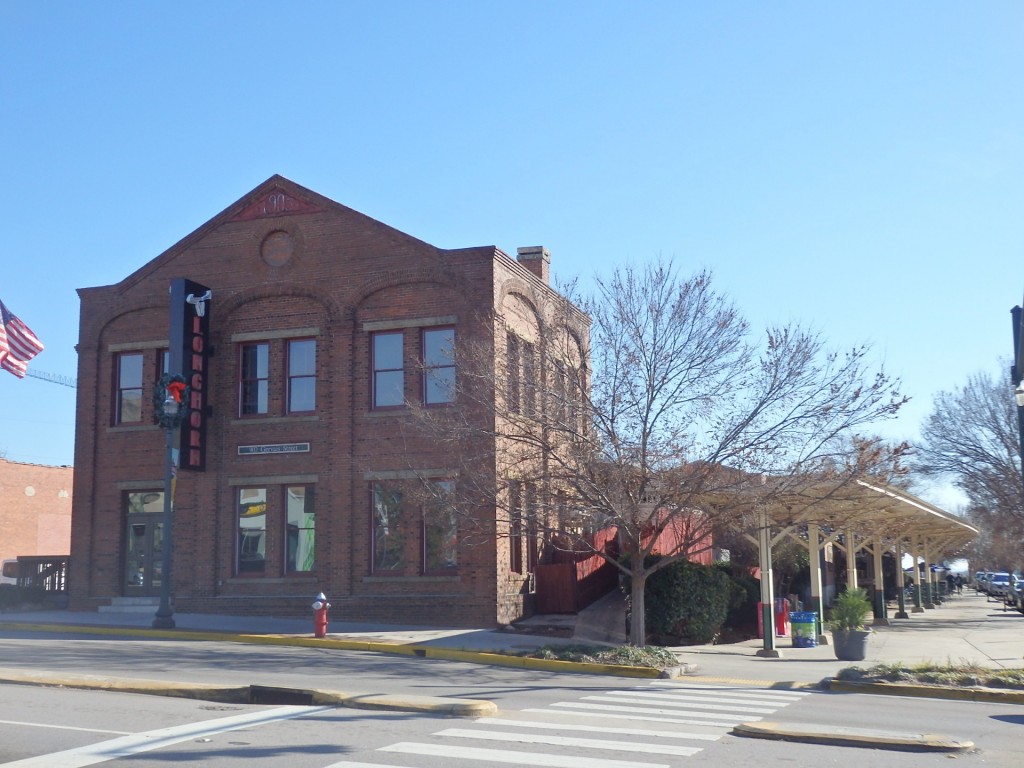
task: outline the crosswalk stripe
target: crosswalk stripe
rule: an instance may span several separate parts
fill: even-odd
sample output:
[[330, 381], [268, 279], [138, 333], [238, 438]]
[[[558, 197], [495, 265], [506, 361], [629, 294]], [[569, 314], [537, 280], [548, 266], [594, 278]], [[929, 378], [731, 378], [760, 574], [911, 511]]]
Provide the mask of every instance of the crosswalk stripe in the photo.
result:
[[672, 768], [668, 764], [617, 760], [612, 759], [511, 751], [505, 750], [437, 745], [412, 742], [401, 742], [381, 749], [384, 751], [427, 756], [468, 759], [501, 763], [534, 766], [538, 768]]
[[[558, 710], [553, 713], [551, 709], [525, 709], [521, 712], [552, 714], [569, 717], [585, 717], [591, 720], [595, 717], [594, 710], [599, 709], [604, 712], [607, 719], [613, 719], [617, 721], [666, 723], [673, 724], [702, 726], [712, 728], [720, 727], [725, 728], [735, 727], [741, 721], [724, 722], [689, 719], [682, 717], [663, 717], [641, 714], [629, 714], [620, 710], [625, 708], [607, 707], [599, 707], [587, 705], [576, 705], [585, 711]], [[743, 718], [743, 723], [761, 719], [755, 717]], [[647, 710], [636, 709], [635, 712], [646, 712]], [[567, 707], [574, 706], [568, 703], [561, 706]], [[608, 713], [610, 709], [616, 711]]]
[[474, 721], [483, 724], [565, 731], [573, 731], [625, 735], [632, 735], [673, 739], [714, 741], [720, 739], [721, 734], [705, 734], [637, 728], [628, 728], [609, 726], [596, 726], [592, 725], [513, 720], [500, 718], [488, 717]]
[[622, 752], [632, 752], [689, 757], [700, 752], [702, 748], [660, 744], [652, 744], [599, 739], [505, 732], [501, 731], [479, 730], [452, 728], [435, 733], [434, 736], [509, 742], [590, 749], [611, 750]]
[[[717, 696], [706, 696], [699, 694], [686, 695], [682, 692], [655, 692], [634, 689], [630, 690], [608, 691], [606, 693], [613, 696], [632, 696], [662, 700], [667, 700], [687, 702], [712, 702], [717, 705], [723, 705], [734, 704], [742, 706], [749, 705], [756, 705], [764, 707], [772, 706], [776, 708], [784, 706], [789, 702], [765, 701], [756, 701], [737, 698], [728, 698]], [[775, 709], [763, 711], [769, 712]]]
[[810, 691], [796, 691], [777, 689], [765, 689], [694, 683], [682, 684], [670, 681], [651, 681], [650, 686], [670, 690], [721, 692], [736, 696], [766, 698], [790, 701], [795, 701], [810, 695]]
[[[763, 718], [754, 715], [727, 719], [720, 713], [716, 714], [695, 712], [685, 712], [677, 710], [649, 707], [640, 707], [620, 706], [605, 704], [604, 705], [570, 702], [560, 702], [552, 705], [553, 707], [573, 709], [586, 709], [591, 715], [595, 712], [603, 713], [612, 712], [633, 713], [653, 715], [673, 715], [679, 717], [706, 719], [702, 721], [710, 725], [713, 724], [728, 728], [733, 727], [742, 722], [752, 722], [759, 721]], [[720, 718], [715, 721], [711, 718]]]
[[[719, 705], [704, 703], [700, 698], [690, 702], [680, 702], [679, 707], [693, 706], [694, 702], [700, 704], [700, 709], [722, 713], [736, 712], [737, 713], [770, 714], [774, 712], [776, 708], [764, 708], [746, 707], [731, 705]], [[641, 704], [652, 703], [638, 695], [632, 697], [624, 696], [596, 695], [582, 697], [583, 700]], [[672, 702], [658, 700], [662, 706], [671, 706]]]

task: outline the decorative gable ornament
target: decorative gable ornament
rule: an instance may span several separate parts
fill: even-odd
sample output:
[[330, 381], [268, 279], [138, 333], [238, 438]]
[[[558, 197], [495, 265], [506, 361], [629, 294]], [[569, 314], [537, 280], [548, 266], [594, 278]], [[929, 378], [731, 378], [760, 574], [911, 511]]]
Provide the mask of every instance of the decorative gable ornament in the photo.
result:
[[246, 207], [232, 218], [231, 221], [244, 221], [288, 215], [321, 212], [321, 208], [306, 201], [293, 196], [279, 187], [274, 187], [267, 193]]

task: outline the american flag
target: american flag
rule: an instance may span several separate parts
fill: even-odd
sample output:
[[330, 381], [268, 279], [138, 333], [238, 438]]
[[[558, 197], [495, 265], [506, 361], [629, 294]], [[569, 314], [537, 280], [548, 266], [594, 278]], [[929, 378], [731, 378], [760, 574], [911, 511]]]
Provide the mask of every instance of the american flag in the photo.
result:
[[43, 345], [32, 331], [0, 301], [0, 367], [20, 378], [25, 377], [28, 367], [26, 363], [44, 349]]

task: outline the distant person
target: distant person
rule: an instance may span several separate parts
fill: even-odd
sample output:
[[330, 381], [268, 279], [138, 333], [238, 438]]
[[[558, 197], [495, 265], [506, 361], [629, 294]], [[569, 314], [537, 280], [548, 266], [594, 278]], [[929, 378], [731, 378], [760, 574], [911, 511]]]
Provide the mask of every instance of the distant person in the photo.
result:
[[961, 595], [964, 583], [963, 577], [959, 574], [956, 574], [955, 581], [956, 591], [958, 595]]

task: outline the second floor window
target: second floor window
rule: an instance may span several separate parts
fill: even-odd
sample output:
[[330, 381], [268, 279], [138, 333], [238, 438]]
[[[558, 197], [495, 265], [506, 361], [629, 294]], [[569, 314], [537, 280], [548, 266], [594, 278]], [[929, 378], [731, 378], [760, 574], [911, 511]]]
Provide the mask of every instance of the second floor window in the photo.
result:
[[258, 415], [267, 414], [268, 410], [269, 386], [269, 345], [265, 342], [241, 345], [240, 415]]
[[521, 363], [520, 340], [516, 335], [509, 333], [506, 340], [506, 407], [510, 413], [521, 413]]
[[424, 375], [424, 384], [423, 401], [425, 405], [451, 404], [455, 399], [455, 361], [454, 350], [455, 332], [453, 327], [423, 330], [422, 338]]
[[373, 333], [372, 338], [372, 354], [373, 376], [372, 387], [372, 408], [400, 407], [405, 403], [404, 392], [404, 369], [403, 332], [395, 332]]
[[316, 395], [316, 341], [313, 339], [289, 340], [288, 347], [288, 413], [315, 411]]
[[142, 418], [143, 384], [143, 353], [128, 353], [118, 355], [116, 365], [117, 382], [116, 387], [115, 422], [119, 424], [134, 423], [140, 422]]

